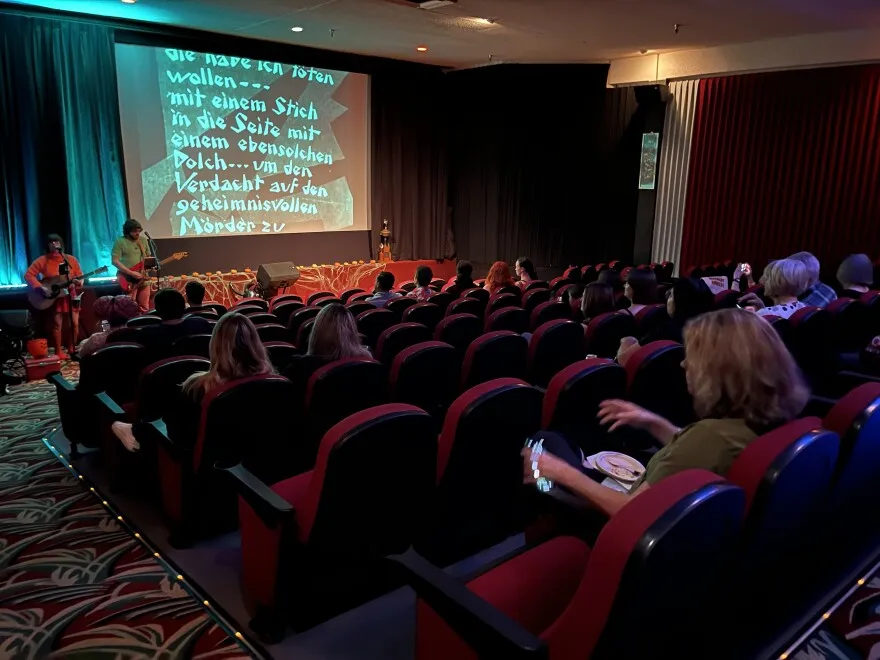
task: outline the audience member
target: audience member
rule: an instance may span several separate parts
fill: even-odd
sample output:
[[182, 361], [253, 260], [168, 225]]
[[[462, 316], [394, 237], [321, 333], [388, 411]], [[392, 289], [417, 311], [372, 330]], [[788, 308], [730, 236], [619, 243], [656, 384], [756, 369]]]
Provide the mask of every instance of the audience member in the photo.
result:
[[520, 257], [515, 264], [515, 272], [519, 280], [514, 284], [524, 291], [527, 285], [533, 281], [538, 279], [535, 268], [531, 260], [526, 257]]
[[200, 282], [193, 280], [187, 282], [184, 288], [186, 300], [190, 311], [198, 311], [194, 308], [201, 308], [206, 294], [205, 286]]
[[395, 281], [394, 274], [388, 271], [382, 271], [377, 276], [373, 295], [367, 298], [366, 301], [380, 308], [385, 307], [390, 300], [401, 297], [401, 294], [392, 291]]
[[652, 270], [645, 268], [633, 268], [627, 276], [624, 291], [626, 297], [631, 301], [631, 305], [627, 309], [631, 315], [635, 315], [646, 306], [657, 302], [657, 282], [656, 277]]
[[139, 315], [140, 309], [137, 303], [130, 296], [121, 295], [117, 296], [102, 296], [93, 303], [93, 312], [99, 321], [106, 321], [110, 329], [103, 329], [90, 336], [81, 343], [77, 352], [81, 358], [90, 355], [105, 345], [107, 338], [112, 331], [124, 326], [129, 319]]
[[[181, 392], [175, 405], [169, 407], [163, 418], [170, 437], [180, 443], [190, 443], [195, 441], [199, 423], [202, 398], [211, 391], [232, 381], [248, 377], [274, 373], [271, 362], [252, 322], [245, 316], [231, 311], [220, 318], [213, 330], [209, 351], [211, 365], [209, 371], [193, 374], [183, 384]], [[114, 422], [111, 429], [129, 451], [138, 451], [139, 445], [133, 433], [131, 424]]]
[[448, 292], [457, 297], [463, 292], [476, 286], [472, 278], [473, 271], [473, 267], [471, 263], [460, 259], [457, 263], [456, 276], [450, 286], [444, 287], [444, 291]]
[[316, 370], [336, 360], [355, 357], [371, 357], [369, 349], [362, 345], [356, 322], [350, 311], [340, 304], [334, 303], [324, 307], [317, 316], [309, 338], [308, 348], [305, 355], [294, 356], [283, 373], [296, 387], [295, 404], [301, 408], [309, 379]]
[[831, 302], [837, 298], [837, 296], [833, 289], [820, 281], [820, 262], [814, 255], [808, 252], [803, 251], [791, 255], [789, 259], [800, 262], [805, 266], [808, 278], [807, 290], [799, 296], [799, 300], [807, 306], [813, 306], [824, 308]]
[[611, 285], [603, 282], [594, 282], [586, 285], [580, 303], [580, 308], [584, 319], [583, 323], [587, 325], [595, 318], [602, 314], [616, 311], [613, 289]]
[[425, 265], [420, 265], [416, 268], [414, 280], [417, 285], [415, 289], [408, 293], [407, 297], [415, 298], [419, 302], [426, 302], [435, 293], [429, 286], [433, 276], [431, 268]]
[[679, 343], [683, 342], [683, 333], [686, 322], [698, 316], [714, 309], [714, 297], [711, 290], [705, 282], [699, 279], [691, 278], [680, 278], [674, 282], [667, 296], [666, 309], [669, 318], [667, 322], [641, 338], [640, 342], [641, 346], [654, 341], [665, 340], [674, 341]]
[[607, 284], [612, 287], [615, 303], [615, 308], [620, 310], [628, 308], [631, 304], [630, 300], [625, 296], [625, 285], [619, 272], [611, 269], [606, 269], [599, 273], [597, 278], [597, 282]]
[[496, 261], [490, 268], [485, 281], [484, 288], [493, 296], [498, 290], [507, 286], [513, 286], [514, 282], [512, 278], [508, 264], [502, 261]]
[[809, 280], [809, 276], [805, 265], [800, 261], [789, 259], [784, 259], [769, 263], [762, 276], [765, 296], [772, 300], [773, 305], [767, 307], [756, 294], [748, 294], [739, 300], [740, 305], [757, 312], [760, 316], [774, 316], [782, 318], [788, 318], [808, 305], [798, 299], [806, 291]]
[[162, 320], [161, 324], [148, 326], [141, 328], [138, 337], [138, 342], [144, 346], [147, 352], [147, 363], [167, 357], [170, 353], [172, 343], [181, 337], [198, 334], [212, 334], [212, 324], [205, 319], [195, 316], [183, 318], [186, 311], [186, 303], [183, 295], [177, 290], [172, 287], [159, 290], [154, 298], [155, 312]]
[[546, 452], [536, 458], [537, 465], [533, 465], [530, 449], [523, 450], [526, 481], [532, 481], [537, 476], [544, 477], [588, 500], [592, 506], [610, 517], [631, 499], [666, 478], [683, 470], [699, 468], [725, 475], [740, 452], [757, 437], [789, 421], [801, 412], [810, 394], [792, 357], [773, 328], [752, 314], [738, 309], [725, 309], [701, 315], [688, 322], [683, 333], [687, 357], [683, 364], [689, 389], [700, 421], [681, 429], [657, 415], [626, 401], [608, 400], [601, 404], [599, 418], [612, 432], [624, 426], [648, 431], [663, 446], [648, 462], [646, 469], [627, 494], [602, 486], [584, 473], [580, 450], [568, 444], [563, 437], [550, 433], [543, 444]]
[[870, 258], [865, 254], [852, 254], [845, 258], [840, 265], [836, 276], [843, 289], [841, 297], [858, 299], [873, 286], [874, 270]]

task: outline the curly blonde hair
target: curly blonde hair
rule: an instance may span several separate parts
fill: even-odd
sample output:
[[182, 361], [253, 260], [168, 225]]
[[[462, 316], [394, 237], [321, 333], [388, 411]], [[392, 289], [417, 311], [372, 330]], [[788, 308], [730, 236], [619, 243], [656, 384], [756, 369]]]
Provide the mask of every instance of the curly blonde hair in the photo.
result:
[[802, 411], [809, 396], [809, 390], [795, 361], [773, 327], [755, 314], [739, 309], [725, 309], [704, 314], [689, 321], [684, 329], [685, 363], [688, 386], [693, 397], [695, 410], [701, 418], [741, 418], [751, 425], [764, 426], [788, 422]]

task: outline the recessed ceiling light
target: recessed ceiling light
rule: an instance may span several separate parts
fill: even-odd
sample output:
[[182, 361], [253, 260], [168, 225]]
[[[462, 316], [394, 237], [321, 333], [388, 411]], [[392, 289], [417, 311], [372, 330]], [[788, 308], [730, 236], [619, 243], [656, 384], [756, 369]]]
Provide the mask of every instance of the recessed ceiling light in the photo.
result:
[[295, 26], [290, 29], [294, 32], [301, 32], [305, 29], [303, 27], [299, 26]]
[[484, 18], [480, 17], [478, 18], [473, 18], [474, 22], [485, 25], [493, 25], [497, 23], [497, 19], [493, 18]]
[[427, 52], [428, 50], [429, 49], [425, 46], [418, 46], [416, 49], [417, 51], [422, 52]]
[[120, 1], [126, 4], [135, 4], [137, 0], [122, 0]]

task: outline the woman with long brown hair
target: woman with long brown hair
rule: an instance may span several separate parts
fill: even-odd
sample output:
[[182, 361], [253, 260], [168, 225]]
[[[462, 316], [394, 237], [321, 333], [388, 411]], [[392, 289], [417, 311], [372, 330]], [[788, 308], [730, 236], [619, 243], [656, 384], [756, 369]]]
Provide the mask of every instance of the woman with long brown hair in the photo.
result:
[[[184, 382], [177, 405], [171, 407], [164, 418], [169, 434], [184, 441], [193, 439], [198, 428], [200, 406], [204, 396], [214, 389], [232, 381], [252, 376], [273, 374], [273, 367], [253, 323], [243, 314], [231, 312], [221, 317], [214, 328], [209, 347], [211, 365], [208, 371], [194, 374]], [[130, 451], [137, 451], [139, 445], [133, 434], [131, 424], [116, 422], [111, 426], [114, 433]]]
[[607, 400], [600, 405], [599, 418], [612, 432], [623, 426], [647, 431], [663, 446], [649, 461], [643, 474], [626, 495], [602, 486], [580, 471], [582, 456], [554, 435], [543, 442], [549, 451], [538, 457], [536, 476], [530, 450], [523, 451], [527, 481], [541, 475], [588, 500], [601, 513], [611, 516], [631, 499], [666, 477], [687, 469], [699, 468], [725, 475], [741, 451], [757, 437], [795, 418], [802, 410], [809, 396], [809, 391], [795, 362], [773, 327], [754, 314], [740, 309], [725, 309], [697, 316], [686, 324], [684, 332], [685, 360], [683, 364], [695, 411], [701, 420], [682, 429], [663, 418], [632, 403], [619, 400]]
[[507, 263], [502, 261], [496, 261], [490, 268], [485, 281], [484, 287], [489, 293], [493, 295], [500, 289], [507, 286], [514, 286], [514, 281], [511, 275], [510, 269]]

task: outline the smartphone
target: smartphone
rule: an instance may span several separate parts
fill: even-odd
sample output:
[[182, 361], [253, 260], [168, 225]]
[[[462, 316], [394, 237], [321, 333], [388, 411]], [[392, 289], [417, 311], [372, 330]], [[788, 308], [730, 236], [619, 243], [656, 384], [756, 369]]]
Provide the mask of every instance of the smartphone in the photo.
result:
[[543, 452], [543, 438], [536, 441], [532, 438], [528, 438], [525, 443], [525, 447], [531, 450], [531, 468], [536, 481], [536, 486], [539, 491], [543, 492], [547, 492], [551, 490], [553, 486], [553, 482], [540, 475], [538, 468], [538, 459]]

